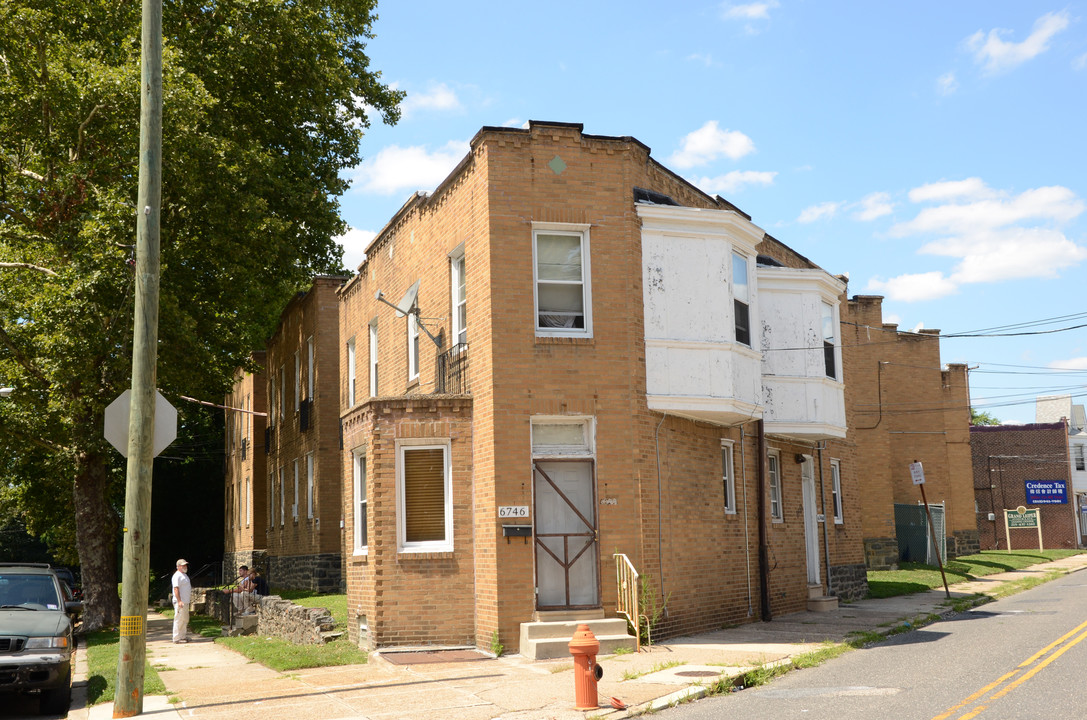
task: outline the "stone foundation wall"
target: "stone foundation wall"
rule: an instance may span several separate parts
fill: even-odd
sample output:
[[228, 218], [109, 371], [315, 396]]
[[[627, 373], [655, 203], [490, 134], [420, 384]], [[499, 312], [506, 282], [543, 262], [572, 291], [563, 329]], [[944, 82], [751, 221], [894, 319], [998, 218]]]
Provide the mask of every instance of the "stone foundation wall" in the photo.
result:
[[223, 559], [224, 573], [228, 579], [236, 577], [237, 569], [240, 565], [245, 565], [252, 569], [256, 569], [262, 573], [266, 573], [267, 561], [267, 552], [264, 550], [243, 550], [235, 552], [224, 552]]
[[867, 570], [865, 564], [857, 564], [830, 566], [828, 576], [828, 585], [831, 592], [841, 600], [849, 602], [862, 599], [868, 595]]
[[864, 546], [865, 564], [868, 570], [894, 570], [898, 568], [899, 551], [897, 539], [893, 537], [889, 538], [867, 538], [863, 539]]
[[342, 560], [340, 553], [324, 553], [326, 554], [290, 556], [270, 556], [266, 558], [267, 573], [265, 577], [270, 586], [277, 588], [310, 590], [321, 593], [339, 593], [343, 587]]
[[955, 557], [979, 553], [981, 548], [979, 531], [975, 530], [962, 530], [953, 532], [956, 548]]

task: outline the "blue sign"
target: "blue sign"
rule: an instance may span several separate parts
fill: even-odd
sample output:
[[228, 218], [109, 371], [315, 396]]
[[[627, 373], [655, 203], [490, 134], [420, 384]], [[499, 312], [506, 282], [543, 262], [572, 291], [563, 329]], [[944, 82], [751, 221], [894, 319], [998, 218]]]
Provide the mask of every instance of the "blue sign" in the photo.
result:
[[1025, 484], [1026, 494], [1026, 505], [1068, 504], [1067, 482], [1063, 480], [1026, 480]]

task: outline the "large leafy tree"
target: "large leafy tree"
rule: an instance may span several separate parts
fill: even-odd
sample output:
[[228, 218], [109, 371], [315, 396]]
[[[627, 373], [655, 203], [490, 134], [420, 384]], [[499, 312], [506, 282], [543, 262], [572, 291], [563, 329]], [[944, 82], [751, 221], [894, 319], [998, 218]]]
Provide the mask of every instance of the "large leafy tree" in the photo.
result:
[[[123, 492], [123, 465], [102, 438], [103, 408], [129, 384], [134, 282], [130, 262], [134, 245], [138, 159], [140, 5], [129, 0], [0, 0], [0, 384], [19, 388], [11, 398], [0, 399], [0, 497], [19, 504], [30, 532], [46, 537], [61, 556], [78, 554], [84, 578], [86, 627], [94, 629], [117, 621], [117, 542]], [[263, 342], [285, 300], [315, 273], [341, 271], [341, 251], [332, 238], [344, 231], [336, 199], [347, 188], [340, 172], [359, 162], [359, 142], [374, 113], [390, 124], [398, 119], [401, 94], [382, 84], [364, 52], [374, 21], [374, 0], [164, 0], [164, 71], [162, 249], [158, 382], [165, 395], [222, 396], [234, 367]], [[219, 498], [192, 498], [188, 514]]]

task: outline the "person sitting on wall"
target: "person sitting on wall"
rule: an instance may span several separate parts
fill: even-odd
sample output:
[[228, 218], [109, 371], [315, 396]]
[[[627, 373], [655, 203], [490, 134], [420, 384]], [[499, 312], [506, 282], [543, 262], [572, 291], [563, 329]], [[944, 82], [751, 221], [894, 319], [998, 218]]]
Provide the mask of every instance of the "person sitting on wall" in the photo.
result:
[[267, 596], [271, 594], [269, 586], [267, 582], [255, 568], [250, 574], [250, 578], [253, 588], [254, 599], [257, 600], [261, 597]]
[[238, 578], [234, 586], [223, 590], [227, 594], [231, 594], [235, 610], [240, 615], [247, 615], [252, 613], [252, 608], [256, 598], [255, 585], [249, 569], [246, 565], [240, 565], [238, 573]]

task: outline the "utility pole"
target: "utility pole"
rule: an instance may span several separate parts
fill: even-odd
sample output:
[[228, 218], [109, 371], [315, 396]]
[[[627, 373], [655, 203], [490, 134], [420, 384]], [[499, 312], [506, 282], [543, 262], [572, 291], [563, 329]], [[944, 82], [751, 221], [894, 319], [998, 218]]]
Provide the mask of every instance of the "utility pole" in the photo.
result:
[[135, 297], [131, 398], [128, 440], [124, 544], [118, 669], [114, 702], [113, 718], [131, 717], [142, 713], [143, 706], [149, 564], [150, 522], [154, 429], [156, 398], [160, 249], [161, 161], [162, 131], [162, 0], [142, 0], [141, 103], [136, 248]]

